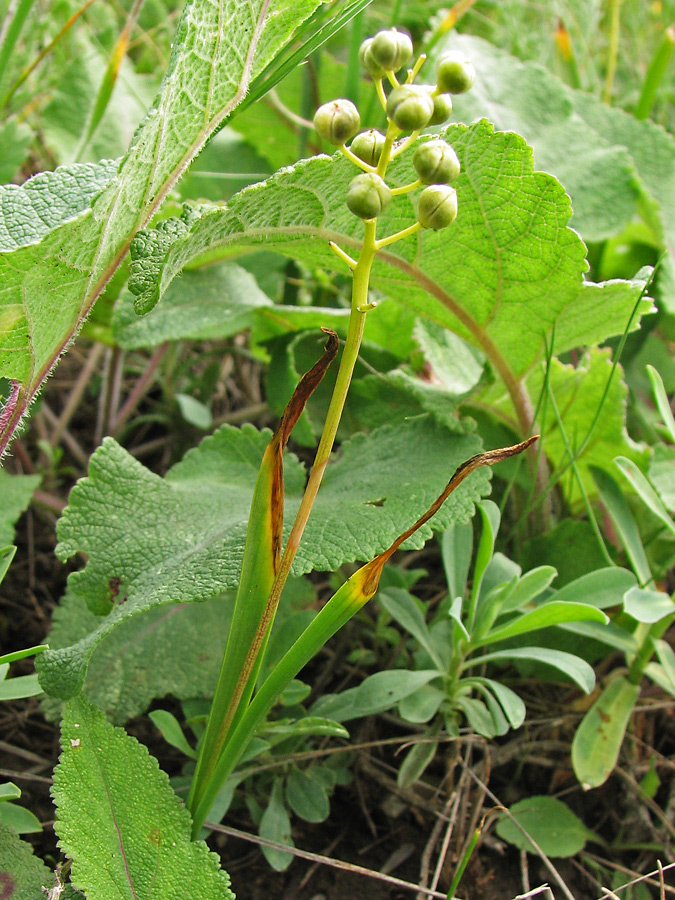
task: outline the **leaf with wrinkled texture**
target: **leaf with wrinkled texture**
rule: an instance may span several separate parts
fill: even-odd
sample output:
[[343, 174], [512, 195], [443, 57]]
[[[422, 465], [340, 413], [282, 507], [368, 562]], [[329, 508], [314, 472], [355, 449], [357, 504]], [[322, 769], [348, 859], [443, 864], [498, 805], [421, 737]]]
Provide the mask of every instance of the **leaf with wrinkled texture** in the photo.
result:
[[[103, 637], [137, 614], [169, 604], [209, 599], [237, 585], [253, 487], [269, 434], [246, 425], [241, 429], [225, 426], [190, 452], [162, 478], [148, 471], [110, 438], [92, 455], [88, 477], [81, 480], [71, 492], [69, 505], [58, 525], [58, 555], [62, 560], [82, 551], [89, 557], [86, 567], [69, 578], [68, 594], [82, 599], [99, 618], [97, 627], [70, 647], [46, 651], [38, 661], [41, 683], [48, 693], [67, 698], [80, 690], [91, 654]], [[358, 435], [342, 445], [340, 454], [328, 467], [293, 568], [298, 575], [313, 569], [333, 570], [346, 561], [369, 560], [386, 549], [405, 527], [421, 515], [439, 494], [456, 467], [481, 449], [478, 437], [453, 433], [426, 417], [419, 417], [395, 429], [385, 426], [368, 436]], [[480, 470], [466, 480], [431, 521], [405, 543], [408, 548], [420, 548], [435, 529], [445, 529], [454, 521], [467, 521], [473, 514], [474, 504], [488, 489], [487, 470]], [[304, 485], [304, 470], [292, 455], [286, 462], [286, 523], [292, 522]]]
[[[566, 226], [571, 214], [570, 200], [552, 176], [534, 171], [532, 151], [517, 134], [495, 133], [486, 120], [470, 126], [452, 125], [443, 133], [461, 159], [462, 171], [456, 183], [460, 213], [451, 227], [438, 232], [424, 231], [384, 248], [375, 259], [372, 284], [481, 348], [505, 381], [524, 374], [543, 355], [555, 325], [556, 353], [623, 331], [639, 293], [639, 285], [617, 281], [601, 286], [583, 282], [586, 249], [576, 233]], [[336, 268], [327, 244], [331, 239], [353, 253], [362, 237], [362, 224], [347, 209], [343, 199], [355, 169], [349, 161], [337, 157], [306, 160], [235, 196], [226, 208], [204, 206], [188, 232], [178, 236], [170, 250], [153, 251], [153, 231], [140, 233], [133, 245], [130, 289], [149, 305], [161, 296], [177, 273], [191, 260], [225, 258], [262, 245], [313, 265]], [[414, 223], [413, 194], [397, 198], [378, 219], [378, 235], [391, 234]], [[406, 184], [415, 179], [410, 153], [403, 153], [388, 167], [387, 181], [393, 186]], [[650, 310], [650, 301], [643, 300], [640, 313]]]
[[234, 900], [228, 874], [220, 869], [218, 857], [209, 851], [205, 843], [190, 841], [190, 816], [170, 786], [168, 778], [145, 746], [119, 728], [111, 726], [100, 711], [86, 700], [78, 699], [67, 704], [62, 722], [62, 753], [54, 774], [52, 793], [57, 809], [57, 820], [54, 827], [62, 849], [72, 861], [71, 879], [74, 886], [84, 892], [88, 900], [108, 900], [112, 897], [154, 900], [177, 900], [188, 897], [198, 900]]
[[[81, 215], [48, 231], [40, 242], [24, 246], [0, 257], [0, 375], [21, 382], [21, 390], [11, 399], [0, 436], [0, 452], [4, 450], [25, 411], [60, 354], [79, 329], [90, 308], [123, 257], [136, 230], [148, 222], [170, 190], [214, 132], [243, 100], [253, 78], [260, 74], [291, 37], [296, 27], [311, 15], [319, 0], [250, 0], [226, 0], [220, 5], [206, 0], [194, 0], [186, 5], [177, 29], [168, 68], [154, 104], [139, 127], [115, 178], [95, 199], [90, 209], [86, 209], [95, 192], [70, 202]], [[41, 177], [49, 184], [53, 204], [62, 203], [72, 190], [72, 182], [64, 187], [55, 174]], [[22, 230], [12, 217], [6, 225], [11, 232]]]
[[0, 897], [10, 900], [36, 900], [41, 897], [43, 887], [51, 887], [54, 877], [43, 862], [34, 855], [31, 846], [19, 838], [15, 831], [6, 825], [0, 823]]
[[622, 110], [601, 101], [599, 97], [569, 88], [539, 65], [518, 60], [477, 37], [453, 34], [446, 46], [459, 47], [473, 60], [478, 73], [473, 90], [455, 99], [455, 113], [466, 120], [487, 114], [498, 129], [516, 130], [533, 146], [538, 165], [554, 174], [562, 183], [572, 198], [574, 210], [573, 224], [588, 241], [601, 241], [620, 233], [638, 211], [641, 199], [651, 205], [654, 221], [661, 221], [672, 254], [675, 229], [675, 141], [665, 130], [648, 120], [639, 120]]

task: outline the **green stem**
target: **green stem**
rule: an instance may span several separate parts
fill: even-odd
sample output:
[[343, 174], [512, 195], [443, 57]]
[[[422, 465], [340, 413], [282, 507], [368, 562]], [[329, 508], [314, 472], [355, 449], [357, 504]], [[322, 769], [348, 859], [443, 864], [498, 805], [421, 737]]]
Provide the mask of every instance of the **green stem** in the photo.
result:
[[654, 641], [660, 639], [665, 632], [675, 620], [675, 615], [669, 615], [650, 626], [635, 657], [631, 662], [628, 676], [628, 680], [633, 684], [639, 684], [643, 676], [644, 670], [649, 662], [654, 653]]
[[649, 116], [653, 107], [659, 87], [662, 81], [671, 58], [675, 44], [675, 26], [671, 25], [665, 31], [647, 71], [638, 103], [635, 112], [635, 117], [642, 120]]
[[377, 250], [375, 238], [377, 220], [367, 220], [365, 224], [365, 235], [359, 258], [353, 271], [352, 306], [347, 336], [332, 397], [314, 462], [303, 497], [271, 588], [270, 595], [252, 638], [251, 647], [238, 678], [237, 685], [220, 726], [220, 733], [230, 735], [217, 757], [200, 762], [201, 778], [193, 784], [188, 803], [197, 823], [197, 810], [203, 808], [206, 797], [213, 797], [222, 784], [218, 776], [220, 756], [226, 755], [230, 758], [229, 742], [244, 716], [262, 658], [262, 653], [276, 613], [281, 595], [289, 574], [331, 453], [362, 339], [368, 305], [368, 288], [373, 259]]

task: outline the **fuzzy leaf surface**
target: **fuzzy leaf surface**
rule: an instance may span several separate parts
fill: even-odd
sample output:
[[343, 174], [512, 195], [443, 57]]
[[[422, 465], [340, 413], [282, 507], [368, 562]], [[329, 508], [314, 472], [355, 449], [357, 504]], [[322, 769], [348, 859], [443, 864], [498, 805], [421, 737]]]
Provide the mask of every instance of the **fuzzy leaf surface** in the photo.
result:
[[53, 875], [40, 859], [34, 855], [31, 846], [20, 839], [15, 831], [7, 825], [0, 823], [0, 897], [10, 900], [35, 900], [42, 895], [42, 889], [53, 885]]
[[[557, 352], [623, 331], [639, 290], [627, 282], [600, 318], [593, 294], [603, 288], [581, 283], [586, 268], [585, 247], [576, 233], [567, 227], [571, 214], [569, 199], [553, 176], [534, 171], [533, 152], [517, 134], [495, 132], [485, 119], [470, 126], [451, 125], [443, 134], [457, 152], [463, 169], [456, 183], [460, 212], [454, 224], [439, 232], [424, 231], [384, 248], [376, 258], [371, 283], [482, 349], [506, 381], [524, 374], [541, 356], [555, 326]], [[152, 303], [161, 296], [177, 273], [190, 261], [222, 258], [257, 248], [261, 244], [314, 266], [337, 267], [327, 246], [330, 239], [353, 253], [362, 238], [362, 225], [347, 209], [343, 199], [354, 172], [353, 164], [341, 157], [309, 159], [239, 193], [225, 209], [204, 207], [189, 231], [177, 237], [169, 252], [149, 253], [152, 232], [142, 232], [132, 248], [131, 290]], [[397, 198], [378, 219], [378, 233], [384, 237], [414, 223], [414, 193]], [[409, 154], [403, 154], [391, 164], [386, 178], [392, 186], [407, 184], [415, 178]], [[651, 308], [646, 300], [641, 311]]]
[[[115, 177], [82, 215], [47, 232], [39, 243], [17, 248], [0, 257], [0, 375], [21, 382], [22, 388], [3, 424], [0, 448], [5, 447], [33, 396], [69, 341], [75, 335], [97, 296], [123, 257], [136, 230], [146, 224], [170, 190], [213, 133], [242, 101], [251, 83], [290, 38], [297, 26], [309, 17], [318, 4], [317, 0], [250, 0], [225, 0], [217, 5], [208, 0], [194, 0], [185, 6], [173, 43], [170, 61], [155, 102], [139, 127]], [[11, 219], [7, 224], [10, 233], [21, 232], [21, 226]], [[87, 205], [84, 199], [73, 204], [83, 210]]]
[[[102, 638], [131, 617], [168, 604], [210, 599], [238, 585], [244, 539], [255, 480], [270, 434], [245, 425], [241, 430], [226, 425], [191, 451], [162, 478], [150, 472], [109, 437], [91, 458], [89, 475], [76, 485], [58, 527], [58, 555], [64, 560], [81, 551], [89, 558], [85, 569], [70, 576], [68, 594], [80, 598], [98, 618], [98, 626], [70, 647], [46, 651], [38, 661], [41, 683], [48, 693], [67, 699], [82, 688], [90, 656]], [[293, 569], [298, 575], [315, 569], [333, 569], [347, 561], [368, 560], [389, 547], [395, 538], [427, 509], [443, 489], [456, 467], [481, 449], [477, 436], [453, 433], [428, 417], [419, 417], [394, 429], [386, 426], [367, 436], [358, 435], [342, 445], [340, 455], [329, 465]], [[473, 515], [474, 503], [489, 490], [489, 472], [482, 468], [465, 480], [430, 523], [422, 528], [407, 542], [407, 547], [420, 548], [431, 535], [431, 528], [444, 529], [455, 521], [466, 521]], [[286, 462], [286, 533], [299, 504], [306, 473], [296, 458], [289, 456]]]
[[187, 811], [170, 786], [168, 778], [145, 746], [119, 728], [109, 725], [101, 711], [85, 700], [77, 698], [66, 705], [62, 722], [62, 753], [54, 774], [53, 795], [58, 813], [55, 828], [60, 846], [72, 861], [71, 882], [91, 900], [108, 900], [112, 897], [175, 900], [188, 896], [197, 900], [234, 900], [228, 874], [220, 869], [218, 857], [209, 851], [204, 843], [190, 841], [191, 820]]

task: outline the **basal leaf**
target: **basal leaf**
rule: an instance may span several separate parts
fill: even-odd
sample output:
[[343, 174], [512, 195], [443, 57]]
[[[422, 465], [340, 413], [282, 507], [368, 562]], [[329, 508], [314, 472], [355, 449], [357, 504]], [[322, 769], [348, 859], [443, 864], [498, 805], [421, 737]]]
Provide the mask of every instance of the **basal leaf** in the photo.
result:
[[[454, 224], [441, 232], [426, 231], [387, 247], [375, 259], [372, 284], [457, 333], [484, 352], [507, 384], [527, 371], [541, 357], [556, 325], [556, 349], [561, 350], [623, 331], [640, 290], [624, 281], [610, 290], [583, 283], [586, 250], [578, 235], [567, 227], [571, 212], [569, 199], [553, 177], [534, 170], [532, 151], [517, 134], [496, 133], [485, 120], [469, 126], [451, 125], [444, 134], [461, 159], [462, 171], [456, 183], [460, 213]], [[355, 169], [346, 159], [317, 157], [300, 163], [233, 197], [227, 208], [202, 208], [200, 219], [161, 256], [147, 257], [145, 232], [139, 237], [133, 253], [131, 291], [149, 291], [148, 303], [161, 296], [177, 273], [190, 261], [230, 256], [261, 245], [312, 264], [336, 268], [327, 245], [331, 239], [352, 252], [362, 238], [362, 225], [348, 211], [343, 199]], [[412, 195], [397, 198], [378, 219], [378, 233], [383, 237], [415, 222]], [[391, 164], [387, 178], [393, 186], [415, 179], [409, 155], [404, 153]], [[606, 294], [613, 314], [599, 314], [597, 300]], [[147, 271], [160, 273], [154, 288], [147, 288]], [[642, 312], [651, 307], [646, 300]]]
[[20, 839], [15, 831], [6, 825], [0, 823], [0, 896], [9, 900], [34, 900], [42, 896], [42, 892], [53, 885], [53, 875], [39, 858], [34, 855], [31, 846]]
[[608, 684], [585, 715], [573, 739], [571, 758], [575, 773], [585, 790], [600, 786], [606, 781], [616, 764], [626, 728], [640, 691], [639, 685], [633, 684], [620, 675]]
[[[47, 232], [40, 243], [21, 247], [0, 257], [0, 375], [19, 383], [6, 408], [0, 435], [0, 452], [5, 449], [20, 419], [48, 373], [78, 329], [124, 255], [137, 228], [146, 225], [167, 194], [211, 136], [242, 102], [253, 79], [260, 74], [317, 6], [319, 0], [253, 0], [247, 3], [229, 0], [217, 5], [205, 0], [195, 0], [186, 5], [174, 39], [171, 57], [156, 100], [141, 124], [115, 178], [80, 216]], [[78, 212], [84, 210], [92, 195], [74, 202]], [[12, 232], [20, 231], [20, 223], [11, 217], [9, 227]]]
[[[253, 488], [269, 434], [245, 425], [241, 430], [225, 426], [190, 452], [162, 478], [151, 473], [110, 438], [91, 457], [89, 475], [72, 490], [70, 503], [58, 526], [58, 554], [63, 560], [80, 551], [89, 557], [86, 567], [69, 578], [68, 597], [87, 605], [94, 614], [91, 631], [69, 647], [45, 652], [38, 663], [42, 685], [51, 694], [65, 698], [81, 690], [90, 656], [102, 638], [133, 617], [153, 609], [182, 602], [207, 600], [237, 586]], [[339, 457], [329, 465], [294, 565], [297, 575], [315, 569], [334, 569], [346, 561], [367, 560], [387, 549], [400, 532], [425, 511], [442, 490], [454, 468], [481, 449], [477, 436], [454, 434], [428, 418], [419, 417], [395, 429], [386, 427], [343, 443]], [[488, 489], [488, 474], [482, 470], [471, 475], [448, 500], [429, 525], [425, 525], [406, 544], [417, 549], [431, 536], [431, 525], [439, 529], [471, 517], [475, 503]], [[304, 469], [290, 456], [286, 463], [286, 523], [292, 522], [304, 485]]]
[[85, 700], [77, 699], [66, 705], [62, 722], [62, 753], [54, 774], [53, 795], [57, 809], [55, 828], [61, 848], [72, 861], [71, 881], [91, 900], [110, 900], [112, 896], [132, 900], [142, 896], [148, 900], [189, 897], [199, 900], [234, 900], [228, 874], [220, 869], [218, 857], [209, 851], [204, 843], [190, 841], [190, 816], [168, 783], [168, 777], [143, 745], [122, 730], [108, 724], [102, 712]]
[[496, 829], [499, 836], [520, 849], [533, 853], [538, 852], [526, 835], [532, 837], [541, 852], [552, 857], [568, 857], [573, 856], [583, 849], [588, 840], [598, 839], [569, 808], [566, 804], [556, 798], [548, 796], [533, 796], [518, 802], [509, 808], [510, 816], [502, 815]]

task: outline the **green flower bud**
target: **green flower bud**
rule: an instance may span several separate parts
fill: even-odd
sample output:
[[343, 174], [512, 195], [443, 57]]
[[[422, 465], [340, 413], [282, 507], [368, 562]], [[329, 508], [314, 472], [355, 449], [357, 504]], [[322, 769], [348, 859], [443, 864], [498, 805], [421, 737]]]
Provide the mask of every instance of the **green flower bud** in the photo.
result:
[[475, 69], [472, 63], [462, 51], [449, 51], [441, 56], [437, 64], [437, 79], [438, 89], [444, 93], [458, 94], [466, 92], [472, 87], [475, 77]]
[[408, 35], [394, 29], [379, 31], [374, 37], [369, 47], [370, 58], [385, 71], [397, 71], [407, 64], [412, 56], [413, 48], [411, 40]]
[[430, 94], [421, 86], [404, 84], [394, 88], [388, 97], [386, 111], [390, 119], [403, 131], [414, 131], [425, 127], [429, 122], [433, 114], [434, 104]]
[[358, 110], [351, 101], [344, 99], [338, 99], [322, 105], [316, 112], [313, 120], [316, 131], [324, 139], [337, 146], [341, 146], [356, 134], [360, 126], [360, 116]]
[[420, 180], [426, 184], [446, 184], [455, 180], [460, 173], [460, 163], [452, 147], [444, 141], [440, 140], [432, 140], [418, 146], [413, 155], [412, 162]]
[[434, 111], [431, 119], [428, 125], [439, 125], [445, 123], [451, 116], [453, 108], [452, 97], [448, 92], [442, 94], [438, 94], [432, 97], [434, 104]]
[[392, 196], [391, 191], [381, 177], [374, 173], [364, 173], [355, 177], [351, 182], [348, 189], [346, 199], [347, 205], [352, 213], [363, 219], [371, 219], [376, 217], [389, 205]]
[[374, 38], [368, 38], [361, 43], [359, 51], [359, 60], [362, 67], [375, 79], [381, 79], [386, 75], [385, 71], [375, 60], [372, 56], [371, 49]]
[[385, 136], [375, 129], [371, 129], [356, 136], [350, 145], [350, 149], [358, 158], [367, 163], [374, 166], [378, 164], [385, 142]]
[[420, 194], [417, 212], [417, 217], [422, 227], [438, 230], [450, 225], [456, 219], [458, 209], [456, 191], [450, 186], [439, 184], [434, 184], [424, 189]]

